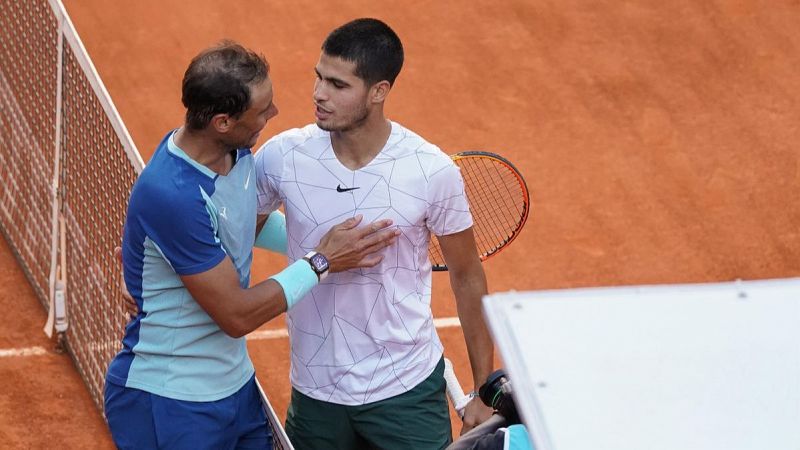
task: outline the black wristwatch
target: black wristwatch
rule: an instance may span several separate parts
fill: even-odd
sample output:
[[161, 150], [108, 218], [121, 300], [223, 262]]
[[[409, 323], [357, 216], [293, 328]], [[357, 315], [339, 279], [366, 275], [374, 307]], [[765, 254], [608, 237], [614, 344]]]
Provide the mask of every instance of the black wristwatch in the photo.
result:
[[311, 251], [302, 258], [309, 262], [311, 267], [318, 276], [319, 281], [322, 281], [328, 274], [329, 267], [329, 263], [327, 259], [323, 254], [313, 251]]

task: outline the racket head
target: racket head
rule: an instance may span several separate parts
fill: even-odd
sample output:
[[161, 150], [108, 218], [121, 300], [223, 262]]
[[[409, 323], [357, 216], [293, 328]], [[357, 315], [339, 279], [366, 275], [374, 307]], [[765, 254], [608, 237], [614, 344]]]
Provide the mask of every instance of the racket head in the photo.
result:
[[[480, 260], [484, 261], [507, 247], [519, 234], [527, 220], [530, 208], [530, 198], [527, 185], [521, 173], [509, 160], [492, 152], [480, 151], [463, 151], [450, 156], [460, 169], [473, 219], [473, 230]], [[431, 239], [429, 250], [429, 257], [434, 271], [446, 271], [447, 267], [437, 237]]]

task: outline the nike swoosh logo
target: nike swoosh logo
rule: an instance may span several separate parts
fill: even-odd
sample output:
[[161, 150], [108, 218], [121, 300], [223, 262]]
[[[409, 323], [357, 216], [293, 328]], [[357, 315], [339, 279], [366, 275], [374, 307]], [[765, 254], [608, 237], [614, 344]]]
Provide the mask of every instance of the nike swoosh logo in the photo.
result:
[[244, 185], [244, 189], [247, 190], [249, 185], [250, 180], [252, 172], [249, 172]]
[[356, 187], [346, 188], [341, 187], [341, 185], [337, 185], [337, 189], [336, 187], [337, 192], [346, 192], [351, 191], [357, 189], [361, 188], [360, 187]]

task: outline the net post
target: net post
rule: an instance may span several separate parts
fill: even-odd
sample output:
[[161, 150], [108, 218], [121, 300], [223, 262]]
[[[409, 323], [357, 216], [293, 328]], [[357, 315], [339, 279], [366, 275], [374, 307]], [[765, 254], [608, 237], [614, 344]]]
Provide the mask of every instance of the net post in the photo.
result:
[[[49, 300], [48, 317], [44, 329], [46, 335], [51, 339], [56, 318], [56, 309], [57, 299], [64, 303], [63, 280], [57, 280], [59, 250], [65, 251], [63, 246], [59, 249], [60, 238], [58, 233], [63, 233], [63, 220], [59, 220], [63, 196], [60, 189], [61, 169], [60, 159], [62, 138], [63, 72], [63, 48], [64, 44], [63, 21], [63, 15], [61, 10], [55, 6], [53, 0], [50, 3], [58, 25], [57, 32], [57, 51], [55, 117], [54, 154], [50, 195], [51, 203], [51, 258], [49, 278]], [[60, 351], [63, 347], [62, 342], [64, 338], [62, 329], [56, 349]], [[58, 281], [62, 281], [61, 293], [57, 290]]]

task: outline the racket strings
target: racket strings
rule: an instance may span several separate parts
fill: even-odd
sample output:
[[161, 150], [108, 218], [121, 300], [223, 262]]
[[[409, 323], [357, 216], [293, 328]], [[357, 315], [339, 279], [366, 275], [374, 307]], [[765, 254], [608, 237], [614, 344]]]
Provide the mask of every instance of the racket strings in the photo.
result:
[[[481, 260], [485, 260], [514, 238], [524, 223], [527, 214], [528, 192], [523, 180], [515, 168], [501, 158], [488, 153], [474, 154], [461, 154], [454, 156], [455, 163], [459, 166], [465, 185], [465, 190], [473, 220], [473, 228], [477, 249]], [[444, 258], [437, 240], [432, 238], [429, 253], [431, 263], [436, 270], [446, 270]]]
[[474, 230], [479, 253], [483, 259], [508, 241], [516, 232], [524, 213], [523, 189], [517, 176], [511, 168], [497, 160], [486, 157], [466, 158], [459, 160], [474, 221]]
[[[492, 189], [496, 189], [497, 180], [490, 176], [486, 176], [486, 169], [499, 173], [496, 168], [489, 167], [486, 161], [477, 160], [474, 164], [465, 164], [461, 171], [465, 171], [464, 178], [471, 180], [466, 187], [467, 195], [473, 217], [475, 234], [479, 255], [484, 256], [492, 249], [487, 248], [487, 242], [491, 243], [490, 236], [496, 236], [502, 234], [500, 221], [486, 220], [488, 215], [487, 206], [492, 200]], [[496, 186], [489, 187], [487, 183], [491, 183]], [[477, 164], [484, 167], [475, 168]]]

